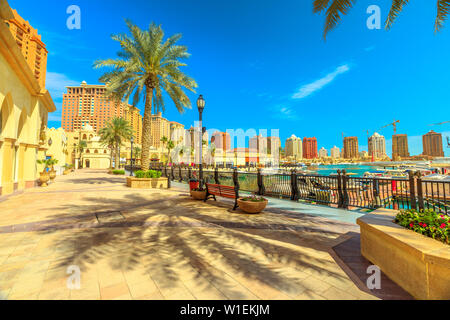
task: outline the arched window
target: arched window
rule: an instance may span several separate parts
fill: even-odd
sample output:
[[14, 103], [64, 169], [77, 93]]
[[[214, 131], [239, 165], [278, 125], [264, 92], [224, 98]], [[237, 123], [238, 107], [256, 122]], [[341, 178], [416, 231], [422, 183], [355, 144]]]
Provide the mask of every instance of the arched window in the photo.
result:
[[93, 137], [92, 133], [90, 136], [89, 134], [89, 139], [90, 141]]
[[9, 94], [4, 98], [4, 99], [1, 105], [0, 106], [0, 134], [6, 135], [7, 128], [11, 113], [12, 109], [12, 100]]
[[23, 135], [24, 130], [27, 118], [27, 116], [25, 110], [22, 110], [21, 116], [20, 116], [18, 128], [17, 135], [17, 139], [19, 139], [24, 136]]
[[98, 150], [97, 149], [93, 152], [96, 154], [98, 154]]
[[86, 153], [88, 153], [89, 155], [90, 151], [89, 148], [88, 150], [87, 148]]
[[107, 150], [104, 150], [104, 154], [107, 154]]
[[87, 135], [85, 134], [83, 134], [82, 140], [87, 140]]

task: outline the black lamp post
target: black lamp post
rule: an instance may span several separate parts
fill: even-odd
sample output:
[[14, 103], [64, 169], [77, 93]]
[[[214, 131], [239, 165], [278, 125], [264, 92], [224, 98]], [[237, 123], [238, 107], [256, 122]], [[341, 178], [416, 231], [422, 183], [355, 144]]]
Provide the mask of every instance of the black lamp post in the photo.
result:
[[131, 152], [130, 159], [131, 169], [130, 176], [133, 176], [133, 151], [134, 137], [131, 137]]
[[199, 150], [200, 161], [199, 168], [199, 188], [202, 189], [203, 187], [203, 162], [202, 157], [203, 139], [203, 135], [202, 114], [205, 107], [205, 101], [202, 95], [200, 95], [197, 101], [197, 105], [199, 113]]

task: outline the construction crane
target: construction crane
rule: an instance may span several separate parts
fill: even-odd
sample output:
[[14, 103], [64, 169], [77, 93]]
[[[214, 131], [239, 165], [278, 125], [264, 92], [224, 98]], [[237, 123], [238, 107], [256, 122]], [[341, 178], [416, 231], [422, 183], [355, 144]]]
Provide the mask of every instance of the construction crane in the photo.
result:
[[394, 120], [394, 122], [392, 123], [390, 123], [380, 128], [379, 130], [383, 129], [390, 126], [393, 126], [394, 134], [395, 136], [397, 128], [397, 123], [400, 123], [400, 120]]
[[442, 125], [443, 124], [450, 123], [450, 121], [444, 121], [446, 122], [442, 122], [428, 125], [431, 126]]
[[[433, 124], [428, 125], [430, 126], [434, 126], [441, 125], [445, 124], [450, 123], [450, 121], [446, 121], [442, 122]], [[447, 138], [447, 148], [450, 148], [450, 138], [449, 136], [445, 137]]]

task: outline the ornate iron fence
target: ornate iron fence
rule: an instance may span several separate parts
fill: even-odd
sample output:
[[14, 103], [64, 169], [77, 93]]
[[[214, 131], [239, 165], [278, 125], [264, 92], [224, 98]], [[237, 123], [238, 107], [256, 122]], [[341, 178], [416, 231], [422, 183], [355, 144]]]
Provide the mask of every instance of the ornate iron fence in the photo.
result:
[[[234, 186], [233, 174], [237, 174], [240, 190], [264, 196], [288, 198], [294, 201], [302, 200], [340, 208], [360, 208], [375, 209], [379, 208], [402, 209], [431, 209], [441, 213], [450, 214], [450, 181], [440, 181], [425, 179], [411, 172], [409, 178], [373, 178], [351, 177], [347, 176], [345, 171], [338, 170], [337, 175], [326, 176], [297, 174], [294, 170], [289, 174], [263, 174], [260, 170], [254, 172], [221, 171], [217, 170], [203, 170], [203, 175], [205, 183], [212, 183], [230, 186]], [[168, 178], [172, 181], [177, 181], [188, 183], [190, 179], [199, 179], [199, 172], [197, 168], [154, 166], [153, 170], [160, 170], [163, 176]]]

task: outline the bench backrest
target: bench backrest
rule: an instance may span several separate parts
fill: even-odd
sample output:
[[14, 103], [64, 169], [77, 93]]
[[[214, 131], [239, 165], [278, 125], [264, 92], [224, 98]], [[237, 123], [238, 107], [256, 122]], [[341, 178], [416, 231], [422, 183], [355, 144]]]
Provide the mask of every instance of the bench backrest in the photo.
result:
[[207, 186], [208, 192], [209, 194], [223, 197], [228, 198], [234, 199], [237, 197], [237, 193], [234, 187], [227, 186], [214, 184], [206, 184]]

